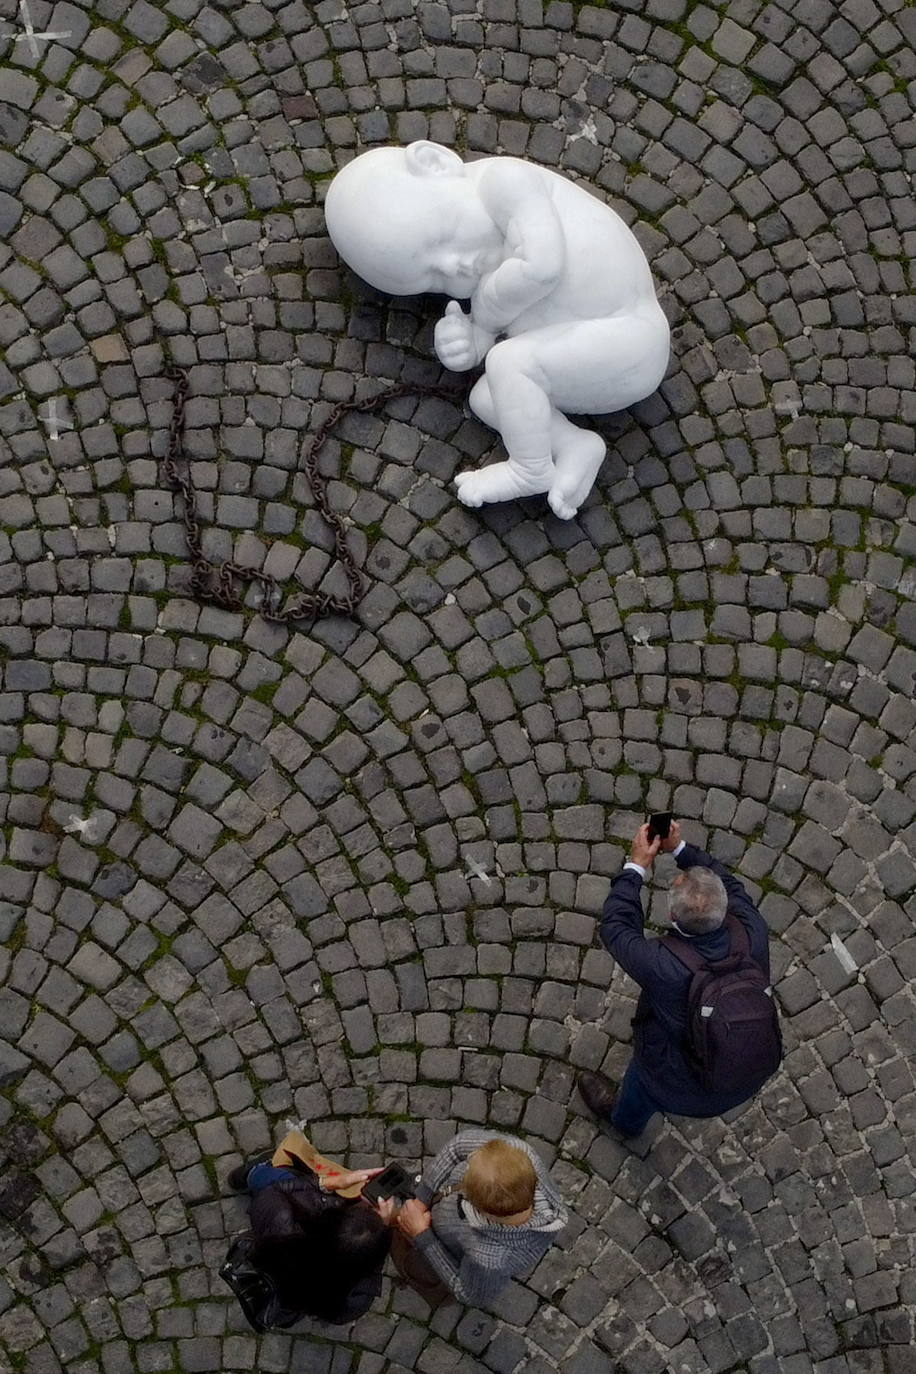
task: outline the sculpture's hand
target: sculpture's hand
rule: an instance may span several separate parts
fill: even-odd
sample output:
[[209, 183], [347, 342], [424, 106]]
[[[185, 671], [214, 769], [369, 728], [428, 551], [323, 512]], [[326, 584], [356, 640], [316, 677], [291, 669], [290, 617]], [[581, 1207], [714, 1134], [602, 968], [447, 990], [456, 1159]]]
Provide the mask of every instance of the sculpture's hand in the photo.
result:
[[496, 273], [492, 272], [485, 275], [479, 283], [471, 299], [471, 317], [476, 325], [483, 330], [491, 332], [495, 336], [502, 331], [515, 315], [513, 313], [508, 319], [505, 310], [500, 309], [495, 299], [492, 286]]
[[466, 315], [457, 301], [452, 301], [447, 305], [445, 313], [435, 326], [434, 337], [435, 352], [443, 366], [455, 371], [464, 371], [476, 366], [492, 344], [495, 339], [476, 327], [470, 316]]

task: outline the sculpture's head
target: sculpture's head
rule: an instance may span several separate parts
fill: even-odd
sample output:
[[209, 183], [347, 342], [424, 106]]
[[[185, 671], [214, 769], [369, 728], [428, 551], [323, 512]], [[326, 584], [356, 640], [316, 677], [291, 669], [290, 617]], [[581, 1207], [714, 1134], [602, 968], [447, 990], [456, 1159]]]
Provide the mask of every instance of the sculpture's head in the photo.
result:
[[501, 258], [502, 235], [488, 214], [459, 156], [448, 148], [425, 140], [402, 147], [381, 147], [359, 155], [332, 179], [324, 204], [328, 232], [341, 258], [373, 287], [395, 295], [410, 295], [428, 291], [441, 292], [460, 299], [471, 297], [482, 275], [496, 266]]

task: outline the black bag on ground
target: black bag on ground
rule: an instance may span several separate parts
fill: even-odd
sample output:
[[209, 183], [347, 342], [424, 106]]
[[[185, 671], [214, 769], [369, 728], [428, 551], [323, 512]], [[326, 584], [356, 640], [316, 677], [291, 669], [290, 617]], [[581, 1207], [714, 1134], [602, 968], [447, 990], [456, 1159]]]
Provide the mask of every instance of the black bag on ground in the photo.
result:
[[279, 1300], [273, 1280], [256, 1266], [251, 1257], [255, 1242], [254, 1232], [249, 1231], [238, 1236], [232, 1243], [218, 1274], [233, 1291], [250, 1326], [257, 1332], [292, 1326], [309, 1314], [303, 1312], [296, 1312], [283, 1307]]
[[750, 940], [744, 925], [730, 913], [724, 918], [731, 942], [728, 957], [709, 964], [689, 941], [670, 933], [663, 938], [671, 951], [692, 974], [688, 995], [688, 1019], [684, 1042], [685, 1055], [706, 1092], [726, 1096], [752, 1095], [778, 1067], [782, 1058], [782, 1041], [772, 989], [762, 968], [750, 958]]

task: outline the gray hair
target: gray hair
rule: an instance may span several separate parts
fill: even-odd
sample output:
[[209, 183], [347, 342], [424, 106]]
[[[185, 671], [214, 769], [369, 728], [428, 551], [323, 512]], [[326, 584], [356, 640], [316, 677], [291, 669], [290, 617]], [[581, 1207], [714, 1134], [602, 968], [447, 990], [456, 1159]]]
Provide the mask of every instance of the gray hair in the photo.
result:
[[727, 907], [727, 894], [721, 879], [711, 870], [705, 867], [694, 866], [684, 872], [677, 884], [670, 889], [669, 906], [671, 919], [687, 934], [696, 935], [710, 933], [720, 928], [724, 921]]

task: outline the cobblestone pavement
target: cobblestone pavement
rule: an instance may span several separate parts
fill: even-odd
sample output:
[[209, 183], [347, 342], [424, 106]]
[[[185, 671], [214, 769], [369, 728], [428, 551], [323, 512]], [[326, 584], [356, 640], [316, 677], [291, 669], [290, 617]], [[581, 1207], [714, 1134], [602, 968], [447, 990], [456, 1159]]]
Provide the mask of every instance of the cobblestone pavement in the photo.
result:
[[[916, 879], [916, 482], [912, 280], [916, 10], [910, 0], [625, 0], [605, 8], [525, 0], [240, 3], [2, 0], [0, 103], [0, 664], [0, 742], [10, 785], [2, 835], [0, 1114], [8, 1156], [0, 1186], [0, 1367], [30, 1374], [256, 1370], [332, 1374], [548, 1374], [879, 1374], [913, 1372]], [[297, 464], [302, 436], [336, 402], [388, 379], [437, 380], [430, 349], [434, 302], [381, 300], [336, 266], [319, 208], [328, 177], [358, 146], [428, 136], [467, 151], [520, 153], [598, 186], [637, 228], [674, 327], [673, 364], [658, 396], [605, 424], [613, 442], [597, 489], [575, 523], [558, 523], [540, 500], [471, 513], [456, 503], [449, 479], [493, 450], [493, 438], [458, 403], [402, 401], [348, 423], [324, 460], [373, 582], [356, 624], [336, 620], [296, 635], [189, 600], [183, 532], [157, 464], [170, 411], [163, 352], [190, 369], [193, 470], [215, 524], [208, 547], [310, 582], [328, 569], [327, 543]], [[523, 1132], [550, 1158], [574, 1219], [565, 1241], [488, 1313], [447, 1308], [430, 1321], [412, 1293], [393, 1289], [354, 1327], [253, 1337], [214, 1271], [245, 1214], [222, 1183], [231, 1165], [274, 1139], [288, 1116], [309, 1118], [317, 1145], [359, 1164], [428, 1156], [463, 1122]], [[750, 885], [770, 924], [789, 1051], [784, 1071], [734, 1120], [657, 1122], [633, 1152], [601, 1134], [573, 1094], [575, 1067], [625, 1064], [634, 990], [595, 941], [595, 916], [637, 821], [667, 805]]]

